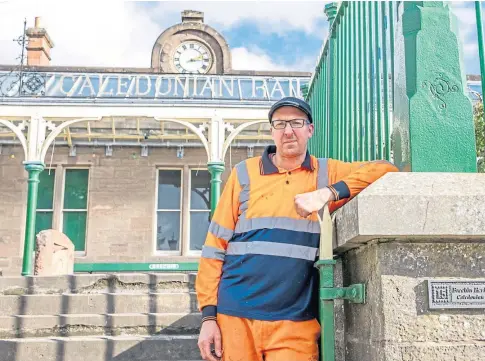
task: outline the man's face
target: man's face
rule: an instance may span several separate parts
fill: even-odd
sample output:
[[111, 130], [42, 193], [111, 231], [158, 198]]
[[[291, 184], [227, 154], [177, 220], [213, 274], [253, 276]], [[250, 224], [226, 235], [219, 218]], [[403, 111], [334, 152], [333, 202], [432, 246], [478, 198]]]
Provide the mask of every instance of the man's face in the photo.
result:
[[[288, 106], [284, 106], [275, 111], [272, 117], [272, 121], [271, 134], [278, 151], [285, 157], [296, 157], [306, 153], [308, 140], [313, 136], [314, 126], [308, 122], [308, 118], [304, 112], [296, 108]], [[282, 129], [275, 129], [276, 126], [278, 128], [282, 125], [286, 126]], [[291, 121], [293, 122], [282, 123], [281, 121]], [[297, 127], [303, 125], [302, 127]]]

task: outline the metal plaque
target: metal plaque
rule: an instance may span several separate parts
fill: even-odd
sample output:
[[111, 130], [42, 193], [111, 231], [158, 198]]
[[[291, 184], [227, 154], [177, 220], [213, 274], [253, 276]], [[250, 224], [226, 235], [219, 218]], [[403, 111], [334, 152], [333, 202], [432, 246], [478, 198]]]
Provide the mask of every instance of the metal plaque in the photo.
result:
[[464, 280], [460, 281], [454, 280], [428, 280], [429, 306], [430, 309], [463, 308], [485, 308], [485, 280]]

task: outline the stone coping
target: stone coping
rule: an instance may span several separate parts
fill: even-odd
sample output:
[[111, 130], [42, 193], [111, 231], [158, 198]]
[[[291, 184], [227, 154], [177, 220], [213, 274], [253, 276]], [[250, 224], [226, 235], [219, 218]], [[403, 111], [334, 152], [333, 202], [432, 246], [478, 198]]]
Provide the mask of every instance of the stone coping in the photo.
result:
[[396, 240], [437, 241], [462, 241], [485, 242], [485, 174], [471, 173], [423, 173], [402, 172], [387, 174], [369, 186], [357, 196], [333, 214], [334, 224], [334, 248], [338, 253], [374, 240], [391, 241]]

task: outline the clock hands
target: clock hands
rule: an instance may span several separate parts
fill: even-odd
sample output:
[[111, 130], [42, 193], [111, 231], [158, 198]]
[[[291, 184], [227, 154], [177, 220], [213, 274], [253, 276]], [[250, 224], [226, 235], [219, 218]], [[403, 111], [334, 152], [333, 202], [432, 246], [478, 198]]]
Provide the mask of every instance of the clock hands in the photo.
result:
[[203, 60], [203, 56], [202, 54], [197, 57], [193, 58], [192, 58], [187, 61], [191, 62], [194, 62], [199, 60]]

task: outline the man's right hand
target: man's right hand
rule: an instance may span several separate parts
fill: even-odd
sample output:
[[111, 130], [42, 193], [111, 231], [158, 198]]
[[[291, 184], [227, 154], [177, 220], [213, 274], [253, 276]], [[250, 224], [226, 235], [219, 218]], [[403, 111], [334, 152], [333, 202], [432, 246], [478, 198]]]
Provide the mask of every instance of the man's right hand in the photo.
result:
[[[202, 323], [201, 329], [198, 342], [198, 346], [200, 350], [203, 360], [212, 361], [219, 361], [222, 356], [222, 338], [219, 326], [215, 320], [207, 320]], [[217, 358], [211, 353], [211, 344], [214, 344], [216, 354]]]

